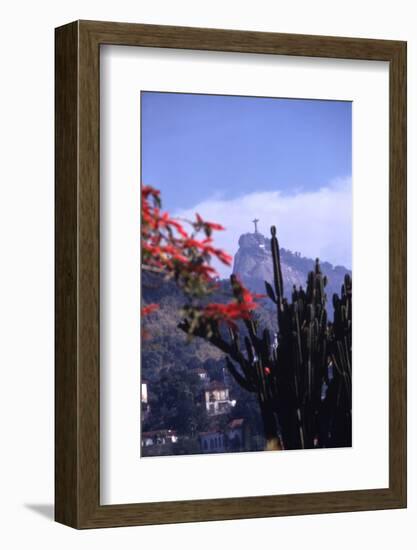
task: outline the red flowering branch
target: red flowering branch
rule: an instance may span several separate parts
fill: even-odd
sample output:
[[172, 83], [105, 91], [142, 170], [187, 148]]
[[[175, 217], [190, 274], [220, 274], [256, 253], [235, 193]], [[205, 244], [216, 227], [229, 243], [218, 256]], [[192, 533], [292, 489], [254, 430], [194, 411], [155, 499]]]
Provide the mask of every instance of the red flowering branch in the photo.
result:
[[[216, 291], [218, 274], [211, 262], [215, 258], [226, 265], [231, 265], [232, 257], [221, 249], [215, 247], [212, 236], [213, 232], [225, 229], [219, 224], [206, 221], [198, 213], [193, 221], [183, 222], [170, 216], [167, 212], [163, 212], [159, 191], [149, 186], [142, 186], [142, 222], [141, 226], [142, 248], [142, 269], [160, 275], [166, 280], [174, 280], [178, 287], [182, 289], [189, 302], [184, 308], [184, 314], [192, 321], [193, 325], [209, 324], [225, 322], [230, 326], [235, 326], [235, 320], [250, 320], [250, 315], [257, 306], [256, 299], [260, 296], [254, 295], [235, 279], [233, 286], [233, 300], [227, 304], [217, 303], [201, 304], [201, 300]], [[148, 304], [142, 310], [142, 315], [147, 315], [156, 310], [158, 304]]]
[[211, 303], [203, 308], [203, 315], [205, 319], [221, 322], [226, 322], [231, 328], [236, 328], [235, 321], [240, 320], [250, 320], [252, 312], [258, 307], [258, 303], [254, 301], [264, 296], [260, 294], [252, 294], [235, 276], [232, 280], [234, 299], [232, 302], [224, 304], [220, 303]]
[[[204, 221], [197, 213], [195, 221], [189, 222], [190, 228], [188, 232], [182, 223], [161, 210], [160, 192], [149, 186], [142, 186], [142, 269], [161, 274], [168, 279], [173, 279], [188, 295], [197, 296], [207, 295], [211, 289], [210, 286], [218, 275], [216, 271], [210, 264], [212, 259], [216, 258], [226, 265], [231, 265], [232, 258], [223, 251], [213, 246], [212, 231], [225, 229], [218, 224]], [[203, 238], [199, 237], [200, 232], [204, 234]]]

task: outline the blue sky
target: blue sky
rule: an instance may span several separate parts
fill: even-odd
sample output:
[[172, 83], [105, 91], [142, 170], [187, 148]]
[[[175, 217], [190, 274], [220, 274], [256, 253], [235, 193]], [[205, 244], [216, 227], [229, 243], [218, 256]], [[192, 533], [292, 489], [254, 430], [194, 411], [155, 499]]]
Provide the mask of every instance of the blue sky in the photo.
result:
[[[219, 237], [219, 244], [226, 246], [233, 255], [236, 251], [239, 234], [253, 229], [250, 220], [255, 216], [260, 219], [259, 229], [266, 235], [272, 221], [278, 225], [281, 245], [309, 256], [319, 255], [322, 259], [351, 267], [351, 151], [352, 137], [351, 124], [352, 106], [350, 102], [143, 92], [141, 96], [142, 168], [142, 181], [161, 189], [164, 208], [179, 215], [186, 215], [195, 211], [227, 226], [230, 235]], [[306, 230], [312, 234], [306, 239]]]

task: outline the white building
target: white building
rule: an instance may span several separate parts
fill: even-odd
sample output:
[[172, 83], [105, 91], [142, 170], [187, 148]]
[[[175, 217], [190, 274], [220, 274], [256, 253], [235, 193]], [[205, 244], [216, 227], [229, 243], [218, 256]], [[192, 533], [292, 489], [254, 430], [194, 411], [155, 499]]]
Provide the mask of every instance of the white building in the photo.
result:
[[204, 399], [207, 413], [210, 415], [214, 415], [228, 413], [233, 405], [234, 407], [235, 402], [230, 400], [229, 395], [229, 390], [224, 383], [216, 381], [212, 381], [207, 387], [204, 392]]
[[148, 383], [146, 380], [142, 379], [141, 384], [141, 408], [142, 412], [144, 415], [148, 415], [150, 411], [149, 397], [148, 392]]
[[167, 430], [158, 430], [146, 432], [142, 432], [142, 446], [148, 447], [155, 445], [163, 445], [171, 443], [175, 443], [179, 440], [177, 434], [175, 430], [165, 429]]
[[141, 385], [141, 403], [148, 405], [148, 383], [146, 380], [142, 380]]
[[193, 373], [197, 375], [202, 382], [208, 382], [209, 378], [208, 374], [206, 370], [202, 368], [197, 368], [193, 370]]

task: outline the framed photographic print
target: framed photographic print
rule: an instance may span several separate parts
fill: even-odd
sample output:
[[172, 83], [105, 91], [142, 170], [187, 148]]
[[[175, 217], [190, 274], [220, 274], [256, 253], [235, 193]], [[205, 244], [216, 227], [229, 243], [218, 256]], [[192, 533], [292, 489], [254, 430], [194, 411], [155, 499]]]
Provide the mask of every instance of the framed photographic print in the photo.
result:
[[56, 520], [76, 528], [90, 528], [396, 508], [406, 507], [406, 43], [393, 41], [81, 21], [56, 28]]

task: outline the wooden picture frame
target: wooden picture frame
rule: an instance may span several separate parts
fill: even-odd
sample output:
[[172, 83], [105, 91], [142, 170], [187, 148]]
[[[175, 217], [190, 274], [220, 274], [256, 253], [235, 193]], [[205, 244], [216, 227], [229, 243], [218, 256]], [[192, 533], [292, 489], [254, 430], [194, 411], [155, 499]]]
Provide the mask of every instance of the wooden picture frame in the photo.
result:
[[[56, 29], [56, 278], [55, 457], [55, 517], [57, 521], [75, 528], [93, 528], [275, 516], [400, 508], [406, 507], [406, 42], [394, 41], [268, 33], [87, 21], [77, 21]], [[390, 110], [389, 127], [389, 270], [390, 292], [389, 329], [389, 488], [378, 489], [236, 498], [114, 505], [100, 505], [99, 489], [100, 485], [99, 448], [100, 443], [99, 264], [99, 66], [100, 46], [106, 44], [298, 56], [383, 61], [389, 62]]]

